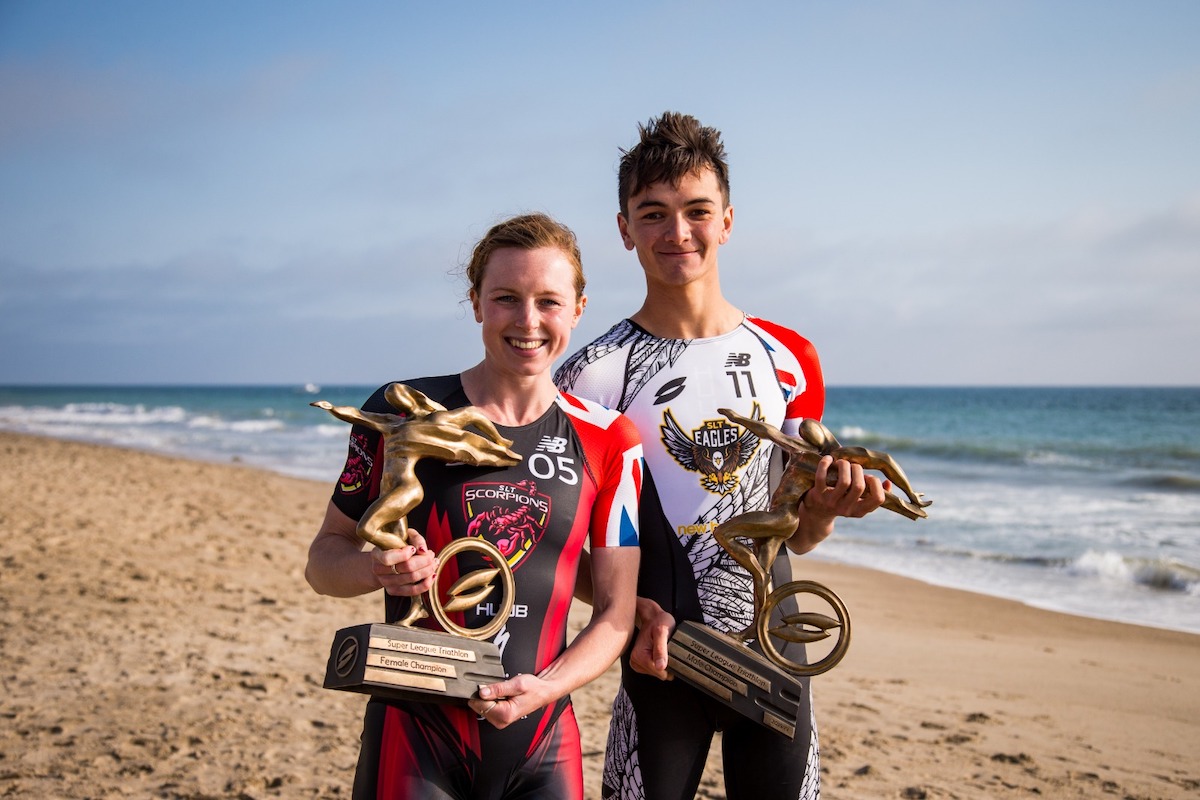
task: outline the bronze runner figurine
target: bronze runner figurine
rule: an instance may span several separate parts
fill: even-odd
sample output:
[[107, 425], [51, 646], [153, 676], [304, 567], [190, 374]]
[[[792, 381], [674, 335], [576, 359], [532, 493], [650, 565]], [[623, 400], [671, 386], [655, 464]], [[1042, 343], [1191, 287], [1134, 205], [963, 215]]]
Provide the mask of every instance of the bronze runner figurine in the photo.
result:
[[[713, 533], [720, 544], [735, 560], [749, 571], [754, 581], [755, 617], [748, 628], [737, 635], [744, 640], [754, 638], [769, 593], [771, 569], [780, 548], [795, 531], [798, 523], [798, 507], [805, 493], [813, 486], [816, 467], [822, 457], [828, 455], [880, 471], [907, 496], [907, 501], [888, 491], [882, 507], [913, 519], [926, 518], [925, 508], [933, 501], [923, 500], [923, 494], [915, 492], [899, 464], [888, 454], [859, 447], [842, 446], [831, 431], [816, 419], [803, 419], [799, 437], [788, 436], [764, 421], [747, 418], [722, 407], [720, 413], [751, 432], [782, 447], [787, 453], [787, 464], [779, 484], [772, 496], [767, 510], [746, 512], [719, 525]], [[753, 547], [738, 541], [737, 536], [754, 540]], [[829, 481], [836, 481], [836, 476], [830, 474]]]
[[[374, 429], [384, 436], [384, 462], [379, 496], [359, 521], [356, 532], [360, 538], [382, 549], [404, 548], [408, 542], [406, 515], [424, 499], [424, 491], [414, 472], [420, 458], [430, 457], [449, 462], [460, 462], [474, 466], [512, 466], [523, 458], [511, 449], [512, 441], [501, 436], [493, 423], [472, 406], [449, 410], [406, 384], [394, 383], [386, 389], [385, 398], [403, 414], [364, 412], [352, 406], [335, 406], [324, 400], [310, 403], [345, 421]], [[407, 626], [429, 614], [422, 595], [413, 597], [408, 614], [395, 625]], [[467, 430], [470, 424], [484, 433]]]

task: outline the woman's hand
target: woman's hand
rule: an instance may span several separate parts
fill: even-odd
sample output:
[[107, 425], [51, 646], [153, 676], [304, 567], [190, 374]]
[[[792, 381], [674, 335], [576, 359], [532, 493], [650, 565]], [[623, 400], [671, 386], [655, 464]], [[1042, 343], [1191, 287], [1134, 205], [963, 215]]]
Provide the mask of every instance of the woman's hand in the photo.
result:
[[469, 699], [468, 705], [478, 716], [480, 720], [486, 720], [498, 729], [502, 729], [556, 699], [554, 689], [544, 680], [538, 676], [527, 674], [520, 674], [499, 683], [479, 686], [479, 699]]
[[411, 527], [408, 531], [408, 544], [404, 547], [387, 550], [376, 549], [371, 552], [372, 570], [381, 587], [389, 594], [397, 596], [416, 596], [432, 588], [434, 575], [438, 565], [438, 560], [435, 554], [427, 548], [424, 538]]

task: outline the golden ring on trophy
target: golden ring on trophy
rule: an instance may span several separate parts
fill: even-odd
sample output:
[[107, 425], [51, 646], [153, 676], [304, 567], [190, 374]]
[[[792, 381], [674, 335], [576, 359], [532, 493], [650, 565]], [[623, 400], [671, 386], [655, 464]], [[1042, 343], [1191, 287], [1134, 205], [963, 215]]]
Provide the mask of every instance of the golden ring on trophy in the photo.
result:
[[[434, 576], [434, 587], [428, 593], [428, 604], [433, 615], [445, 630], [471, 639], [487, 639], [499, 632], [509, 618], [515, 597], [515, 583], [511, 569], [498, 547], [492, 543], [476, 536], [454, 539], [438, 553], [439, 565]], [[450, 601], [444, 604], [437, 589], [442, 569], [461, 551], [477, 551], [488, 557], [495, 566], [470, 572], [459, 578], [447, 592]], [[503, 598], [495, 615], [487, 625], [472, 629], [459, 625], [450, 619], [449, 614], [466, 610], [483, 601], [494, 589], [493, 581], [498, 575], [503, 592]]]
[[[790, 582], [774, 590], [768, 597], [759, 615], [757, 628], [758, 640], [766, 657], [783, 669], [800, 676], [811, 676], [824, 673], [838, 664], [847, 652], [850, 643], [851, 631], [849, 614], [842, 600], [831, 590], [818, 582], [802, 580]], [[838, 638], [833, 648], [826, 656], [811, 664], [800, 663], [787, 658], [775, 647], [772, 638], [794, 643], [812, 644], [829, 638], [835, 630]], [[813, 594], [828, 603], [836, 617], [814, 612], [799, 612], [781, 617], [781, 624], [774, 628], [770, 627], [771, 612], [782, 600], [802, 594]]]

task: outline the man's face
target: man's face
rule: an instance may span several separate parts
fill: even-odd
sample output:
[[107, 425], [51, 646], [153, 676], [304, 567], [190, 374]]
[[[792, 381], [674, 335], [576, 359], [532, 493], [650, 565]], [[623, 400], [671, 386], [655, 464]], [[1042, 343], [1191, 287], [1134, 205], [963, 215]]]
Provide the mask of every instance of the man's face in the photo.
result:
[[717, 249], [729, 238], [733, 221], [733, 207], [725, 206], [716, 176], [710, 168], [699, 173], [683, 177], [675, 187], [667, 183], [653, 183], [628, 199], [628, 216], [618, 214], [618, 227], [627, 249], [636, 251], [647, 277], [648, 289], [658, 285], [676, 287], [686, 285], [702, 278], [717, 279]]

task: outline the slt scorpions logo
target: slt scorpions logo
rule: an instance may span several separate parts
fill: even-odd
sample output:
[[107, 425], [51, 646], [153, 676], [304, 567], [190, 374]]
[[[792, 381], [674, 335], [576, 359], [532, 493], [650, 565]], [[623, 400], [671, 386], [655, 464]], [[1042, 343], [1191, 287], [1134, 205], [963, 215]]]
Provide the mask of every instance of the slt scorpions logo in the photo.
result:
[[535, 481], [525, 480], [516, 484], [500, 483], [473, 483], [464, 487], [464, 514], [469, 521], [466, 535], [480, 537], [496, 545], [514, 571], [520, 562], [534, 547], [544, 534], [549, 516], [551, 503], [549, 496], [539, 493]]
[[350, 452], [339, 481], [339, 489], [346, 494], [353, 494], [363, 490], [367, 483], [367, 475], [372, 470], [373, 461], [366, 445], [366, 437], [361, 434], [352, 433], [350, 439]]

